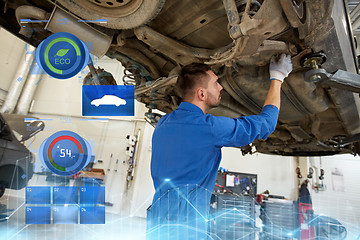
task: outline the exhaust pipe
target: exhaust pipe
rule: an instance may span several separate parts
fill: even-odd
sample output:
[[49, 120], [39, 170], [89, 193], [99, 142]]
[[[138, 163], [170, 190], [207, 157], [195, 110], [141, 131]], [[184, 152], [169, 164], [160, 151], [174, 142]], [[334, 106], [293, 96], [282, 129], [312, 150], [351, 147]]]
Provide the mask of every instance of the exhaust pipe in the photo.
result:
[[[24, 5], [17, 8], [16, 9], [15, 14], [18, 22], [20, 26], [22, 26], [21, 21], [21, 19], [30, 19], [41, 20], [45, 20], [50, 17], [48, 16], [51, 14], [49, 14], [45, 11], [39, 8], [32, 6], [28, 6]], [[27, 31], [25, 28], [21, 27], [21, 29], [19, 32], [20, 34], [29, 38], [30, 38], [33, 32], [30, 30], [31, 31]]]
[[[72, 34], [76, 36], [84, 42], [92, 44], [92, 49], [88, 50], [94, 54], [94, 55], [100, 58], [105, 55], [109, 48], [113, 38], [93, 28], [87, 24], [83, 22], [79, 22], [79, 20], [71, 15], [56, 7], [55, 8], [50, 17], [49, 21], [44, 28], [54, 33], [61, 32], [67, 32]], [[58, 23], [59, 19], [65, 21], [62, 23]]]
[[[113, 37], [105, 34], [97, 30], [92, 27], [69, 14], [57, 7], [55, 7], [49, 18], [49, 13], [39, 8], [31, 6], [21, 6], [16, 9], [16, 14], [17, 20], [21, 27], [20, 19], [26, 19], [47, 20], [47, 25], [46, 23], [45, 29], [49, 31], [54, 33], [61, 32], [67, 32], [73, 34], [86, 43], [90, 43], [90, 47], [89, 51], [99, 58], [105, 55], [109, 48], [111, 44]], [[19, 33], [29, 38], [31, 37], [32, 33], [31, 31], [27, 31], [22, 27]], [[60, 20], [65, 20], [62, 22], [58, 20]]]

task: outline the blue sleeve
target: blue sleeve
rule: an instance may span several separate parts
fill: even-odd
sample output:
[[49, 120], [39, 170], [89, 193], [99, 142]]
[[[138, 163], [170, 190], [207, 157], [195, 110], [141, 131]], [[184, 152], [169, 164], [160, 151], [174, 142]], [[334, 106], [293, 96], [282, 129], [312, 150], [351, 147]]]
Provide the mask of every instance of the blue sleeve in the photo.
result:
[[218, 117], [212, 117], [211, 119], [212, 129], [214, 136], [216, 146], [221, 147], [225, 146], [228, 147], [239, 147], [247, 145], [251, 143], [256, 139], [265, 139], [275, 130], [278, 118], [279, 113], [279, 109], [275, 106], [271, 105], [265, 105], [259, 115], [254, 115], [243, 117], [236, 118]]

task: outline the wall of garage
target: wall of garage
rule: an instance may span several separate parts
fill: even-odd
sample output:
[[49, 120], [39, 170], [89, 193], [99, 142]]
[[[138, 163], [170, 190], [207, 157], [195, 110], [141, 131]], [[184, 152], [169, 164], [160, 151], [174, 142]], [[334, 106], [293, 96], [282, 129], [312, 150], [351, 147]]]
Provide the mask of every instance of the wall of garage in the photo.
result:
[[[359, 156], [354, 156], [348, 154], [338, 155], [333, 156], [308, 158], [309, 166], [316, 166], [318, 169], [323, 168], [325, 172], [323, 183], [325, 184], [327, 190], [315, 192], [310, 185], [309, 187], [312, 198], [314, 211], [316, 215], [324, 215], [338, 220], [342, 224], [346, 226], [348, 233], [348, 239], [357, 239], [360, 235], [359, 229], [360, 223], [360, 210], [358, 206], [360, 199], [360, 160]], [[309, 182], [313, 184], [315, 183], [315, 178]]]
[[133, 186], [134, 193], [133, 195], [132, 202], [130, 210], [130, 215], [140, 217], [146, 217], [146, 210], [151, 204], [154, 193], [154, 189], [153, 185], [150, 171], [151, 153], [151, 140], [154, 129], [150, 124], [146, 124], [144, 133], [143, 142], [143, 146], [140, 153], [141, 158], [137, 166], [136, 179]]
[[269, 155], [256, 153], [252, 155], [242, 155], [240, 149], [232, 148], [223, 148], [222, 152], [223, 158], [220, 166], [231, 171], [244, 173], [257, 174], [258, 183], [257, 186], [257, 192], [261, 193], [267, 190], [273, 195], [279, 195], [289, 199], [296, 199], [297, 195], [297, 185], [295, 171], [297, 166], [295, 157], [285, 157], [273, 155]]

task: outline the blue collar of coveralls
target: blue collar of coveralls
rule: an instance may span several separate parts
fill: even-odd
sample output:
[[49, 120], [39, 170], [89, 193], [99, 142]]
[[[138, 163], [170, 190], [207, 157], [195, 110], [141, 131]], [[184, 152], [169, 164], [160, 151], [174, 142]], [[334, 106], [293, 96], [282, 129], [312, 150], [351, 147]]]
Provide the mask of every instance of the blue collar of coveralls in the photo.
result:
[[191, 103], [187, 102], [181, 102], [178, 108], [180, 110], [185, 110], [189, 111], [196, 112], [204, 114], [202, 110], [197, 106]]

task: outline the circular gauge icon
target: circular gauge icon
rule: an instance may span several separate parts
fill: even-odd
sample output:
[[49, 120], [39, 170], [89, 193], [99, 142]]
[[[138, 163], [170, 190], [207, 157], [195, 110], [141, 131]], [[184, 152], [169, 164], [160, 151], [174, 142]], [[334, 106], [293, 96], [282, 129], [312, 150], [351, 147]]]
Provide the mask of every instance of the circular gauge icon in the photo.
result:
[[51, 35], [40, 43], [36, 51], [36, 60], [41, 69], [54, 78], [63, 79], [71, 78], [77, 74], [88, 64], [89, 56], [89, 52], [87, 46], [79, 39], [75, 35], [65, 32], [60, 32]]
[[55, 133], [45, 140], [42, 144], [40, 148], [40, 158], [42, 162], [49, 170], [58, 175], [65, 176], [71, 176], [77, 173], [90, 163], [91, 155], [91, 151], [90, 146], [87, 141], [77, 134], [71, 131], [60, 131]]

